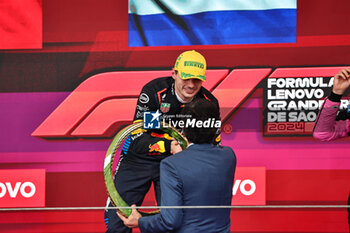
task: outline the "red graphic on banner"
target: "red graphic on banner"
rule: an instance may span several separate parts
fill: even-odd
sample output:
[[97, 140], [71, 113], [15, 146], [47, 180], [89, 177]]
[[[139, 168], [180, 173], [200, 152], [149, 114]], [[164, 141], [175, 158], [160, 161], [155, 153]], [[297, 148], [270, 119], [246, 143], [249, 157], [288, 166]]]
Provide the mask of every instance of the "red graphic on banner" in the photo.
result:
[[[155, 78], [167, 76], [171, 75], [170, 71], [131, 71], [127, 72], [111, 72], [98, 74], [91, 77], [77, 87], [32, 134], [32, 136], [43, 137], [60, 137], [64, 138], [83, 137], [111, 137], [123, 126], [132, 122], [133, 116], [135, 111], [137, 98], [144, 84]], [[203, 84], [207, 89], [212, 91], [219, 101], [221, 109], [221, 115], [224, 122], [230, 115], [254, 89], [259, 82], [272, 70], [267, 68], [265, 69], [255, 69], [235, 70], [228, 74], [228, 70], [207, 70], [207, 81]]]
[[37, 49], [42, 48], [42, 13], [41, 0], [13, 0], [9, 1], [1, 1], [0, 6], [1, 23], [0, 28], [0, 49]]
[[270, 123], [272, 122], [265, 124], [265, 134], [268, 135], [282, 135], [280, 134], [287, 135], [296, 135], [294, 134], [303, 135], [307, 135], [312, 134], [315, 122], [284, 122]]
[[[87, 138], [91, 137], [98, 138], [112, 137], [123, 126], [132, 123], [138, 95], [143, 86], [152, 79], [171, 75], [171, 71], [126, 71], [124, 72], [110, 72], [98, 74], [91, 77], [77, 87], [32, 134], [32, 136], [50, 138]], [[267, 77], [271, 84], [279, 87], [278, 78], [287, 78], [286, 85], [293, 85], [293, 78], [302, 84], [307, 79], [319, 79], [323, 89], [329, 89], [330, 84], [324, 85], [325, 80], [321, 77], [331, 77], [343, 67], [315, 67], [311, 68], [279, 68], [270, 74], [272, 68], [246, 69], [235, 69], [230, 72], [226, 70], [207, 70], [208, 81], [202, 84], [219, 100], [222, 120], [224, 124], [230, 117], [247, 99], [261, 81]], [[314, 123], [314, 119], [317, 115], [316, 110], [310, 113], [306, 112], [293, 112], [289, 114], [292, 120], [283, 122], [284, 113], [275, 110], [270, 112], [264, 125], [264, 135], [311, 135]], [[276, 108], [289, 102], [280, 100], [282, 91], [286, 94], [289, 89], [278, 88], [275, 94], [273, 89], [266, 87], [265, 91], [269, 93], [265, 103], [269, 108]], [[314, 103], [322, 90], [318, 89], [293, 88], [296, 94], [314, 95]], [[267, 100], [271, 100], [271, 105], [267, 104]], [[308, 121], [302, 121], [306, 117]], [[277, 98], [276, 101], [270, 98]]]
[[232, 205], [266, 205], [266, 171], [265, 167], [237, 167], [235, 174], [235, 179], [232, 192]]
[[260, 82], [271, 72], [271, 68], [264, 68], [260, 69], [235, 69], [221, 82], [219, 86], [215, 88], [212, 92], [214, 96], [218, 99], [220, 107], [220, 112], [223, 122], [225, 122], [232, 112], [239, 107], [253, 91]]
[[45, 207], [45, 182], [46, 178], [44, 169], [37, 169], [35, 170], [0, 170], [0, 207], [12, 208], [13, 207]]

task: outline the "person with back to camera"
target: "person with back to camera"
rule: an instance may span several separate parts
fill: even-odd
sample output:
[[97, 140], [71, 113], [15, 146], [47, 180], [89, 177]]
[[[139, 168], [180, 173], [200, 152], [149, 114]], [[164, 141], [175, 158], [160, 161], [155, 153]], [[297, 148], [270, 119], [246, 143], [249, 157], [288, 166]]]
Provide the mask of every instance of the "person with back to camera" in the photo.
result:
[[350, 130], [350, 115], [349, 110], [340, 112], [337, 116], [339, 110], [341, 97], [350, 86], [350, 68], [346, 69], [342, 69], [339, 73], [334, 76], [333, 87], [330, 96], [326, 98], [324, 103], [321, 108], [316, 121], [313, 133], [313, 137], [319, 140], [324, 141], [329, 141], [344, 137], [349, 136]]
[[[160, 167], [161, 206], [231, 206], [232, 190], [236, 165], [236, 157], [233, 151], [230, 147], [222, 147], [213, 144], [215, 137], [216, 127], [206, 128], [196, 124], [195, 123], [194, 127], [186, 125], [183, 130], [190, 144], [188, 148], [174, 155], [162, 160]], [[230, 233], [230, 208], [215, 208], [211, 209], [197, 208], [163, 208], [160, 213], [152, 216], [143, 217], [138, 213], [136, 209], [132, 209], [132, 214], [127, 218], [118, 211], [118, 216], [122, 219], [125, 225], [131, 228], [139, 227], [142, 233], [174, 232], [183, 233], [195, 233], [199, 232], [212, 233]], [[219, 111], [216, 105], [204, 99], [198, 99], [185, 106], [183, 113], [185, 115], [191, 115], [197, 121], [205, 121], [209, 119], [219, 120]]]
[[[159, 169], [160, 161], [168, 156], [172, 155], [180, 145], [168, 135], [161, 131], [139, 129], [127, 138], [122, 149], [121, 157], [117, 167], [114, 182], [118, 192], [126, 203], [131, 204], [141, 205], [146, 194], [150, 188], [152, 183], [154, 184], [156, 200], [160, 203]], [[158, 78], [151, 81], [143, 87], [139, 96], [134, 117], [134, 121], [142, 120], [144, 112], [155, 112], [159, 111], [163, 116], [176, 122], [176, 115], [179, 115], [184, 106], [193, 100], [198, 99], [208, 99], [219, 108], [218, 100], [206, 89], [201, 85], [206, 79], [206, 60], [201, 54], [191, 49], [180, 54], [176, 60], [171, 77]], [[105, 220], [107, 232], [126, 233], [130, 231], [117, 216], [115, 210], [106, 209], [105, 214]], [[220, 144], [220, 131], [218, 131], [216, 143]], [[112, 208], [112, 204], [108, 198], [107, 206]]]

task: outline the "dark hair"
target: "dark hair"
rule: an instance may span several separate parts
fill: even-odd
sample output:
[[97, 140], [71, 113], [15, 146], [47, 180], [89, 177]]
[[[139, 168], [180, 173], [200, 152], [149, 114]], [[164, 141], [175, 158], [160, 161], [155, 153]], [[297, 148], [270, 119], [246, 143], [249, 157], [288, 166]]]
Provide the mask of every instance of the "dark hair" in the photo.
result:
[[[218, 106], [214, 103], [206, 99], [198, 98], [189, 103], [185, 105], [184, 109], [182, 110], [182, 114], [188, 116], [188, 120], [192, 120], [192, 122], [199, 122], [197, 121], [205, 122], [208, 127], [204, 127], [199, 124], [187, 124], [183, 130], [185, 135], [189, 141], [197, 144], [212, 143], [214, 142], [217, 130], [221, 125], [220, 118], [220, 114]], [[217, 123], [220, 123], [219, 127]]]

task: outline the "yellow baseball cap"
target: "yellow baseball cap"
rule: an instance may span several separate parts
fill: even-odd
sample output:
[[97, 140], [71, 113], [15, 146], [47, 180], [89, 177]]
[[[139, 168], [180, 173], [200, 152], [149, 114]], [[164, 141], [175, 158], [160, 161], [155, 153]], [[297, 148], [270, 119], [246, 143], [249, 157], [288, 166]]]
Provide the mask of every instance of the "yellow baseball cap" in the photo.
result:
[[206, 81], [206, 75], [205, 77], [206, 69], [206, 61], [204, 57], [199, 53], [194, 50], [190, 50], [192, 51], [186, 51], [180, 54], [177, 59], [173, 70], [177, 70], [181, 78], [185, 80], [186, 79], [196, 78], [202, 80], [202, 81]]

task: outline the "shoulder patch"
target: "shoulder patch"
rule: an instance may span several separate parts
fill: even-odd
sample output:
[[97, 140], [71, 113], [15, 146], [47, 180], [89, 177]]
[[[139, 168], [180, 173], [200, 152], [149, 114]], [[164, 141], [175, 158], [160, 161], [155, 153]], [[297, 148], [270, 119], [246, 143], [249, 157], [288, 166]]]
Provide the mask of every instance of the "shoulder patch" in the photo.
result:
[[147, 94], [143, 93], [141, 93], [139, 99], [140, 102], [144, 104], [148, 103], [149, 102], [149, 98]]

